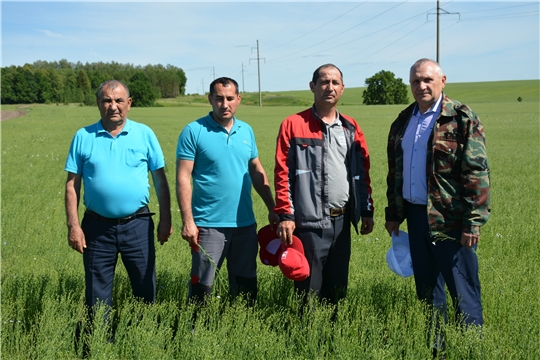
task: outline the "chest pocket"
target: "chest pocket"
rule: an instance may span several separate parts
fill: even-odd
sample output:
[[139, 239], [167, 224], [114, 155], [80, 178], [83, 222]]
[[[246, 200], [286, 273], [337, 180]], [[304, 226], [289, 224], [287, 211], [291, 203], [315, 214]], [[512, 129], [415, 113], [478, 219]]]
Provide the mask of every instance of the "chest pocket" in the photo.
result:
[[462, 134], [456, 130], [452, 131], [440, 131], [436, 133], [437, 137], [435, 142], [433, 155], [434, 159], [434, 168], [435, 172], [442, 174], [460, 173], [461, 161], [464, 146]]
[[146, 153], [139, 149], [126, 149], [126, 164], [131, 167], [138, 167], [142, 165], [147, 163], [147, 158]]

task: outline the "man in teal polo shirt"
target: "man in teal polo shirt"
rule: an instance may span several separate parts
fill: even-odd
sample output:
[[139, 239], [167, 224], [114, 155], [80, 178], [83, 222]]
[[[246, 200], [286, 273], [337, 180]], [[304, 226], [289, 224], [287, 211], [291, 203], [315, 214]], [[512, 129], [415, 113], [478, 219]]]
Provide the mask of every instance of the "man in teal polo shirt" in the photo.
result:
[[[230, 291], [233, 296], [243, 292], [251, 303], [257, 295], [256, 262], [258, 246], [255, 218], [252, 207], [251, 189], [252, 185], [261, 197], [269, 211], [268, 218], [271, 224], [278, 224], [278, 219], [273, 210], [275, 203], [264, 168], [258, 158], [258, 152], [252, 128], [246, 123], [235, 118], [235, 114], [241, 99], [236, 80], [223, 77], [215, 80], [211, 83], [208, 98], [213, 110], [208, 115], [187, 125], [179, 136], [177, 151], [177, 197], [183, 222], [182, 237], [191, 245], [192, 261], [191, 278], [188, 298], [193, 301], [204, 302], [204, 297], [211, 293], [216, 271], [227, 258]], [[190, 181], [193, 177], [193, 187]]]
[[[65, 203], [67, 218], [69, 246], [83, 255], [86, 286], [86, 302], [91, 316], [93, 306], [99, 302], [112, 306], [112, 293], [114, 274], [119, 252], [130, 279], [134, 296], [150, 303], [155, 300], [156, 289], [155, 270], [154, 225], [148, 206], [149, 200], [149, 186], [148, 171], [152, 174], [160, 209], [160, 218], [157, 232], [159, 243], [164, 244], [172, 233], [169, 189], [164, 170], [165, 163], [163, 153], [155, 135], [148, 126], [129, 120], [127, 116], [132, 103], [127, 86], [120, 81], [113, 80], [102, 83], [97, 94], [97, 104], [101, 114], [101, 121], [78, 130], [72, 141], [65, 167], [68, 173], [66, 185]], [[82, 181], [84, 185], [84, 203], [86, 210], [81, 225], [79, 221], [78, 208]]]

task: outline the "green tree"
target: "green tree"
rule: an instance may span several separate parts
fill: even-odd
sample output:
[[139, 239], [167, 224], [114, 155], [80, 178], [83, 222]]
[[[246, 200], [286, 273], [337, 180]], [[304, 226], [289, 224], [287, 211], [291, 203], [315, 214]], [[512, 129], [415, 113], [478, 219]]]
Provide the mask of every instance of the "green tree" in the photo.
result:
[[79, 69], [77, 73], [77, 87], [82, 90], [85, 94], [91, 91], [91, 84], [89, 79], [85, 71], [81, 69]]
[[366, 79], [365, 81], [367, 88], [363, 93], [363, 103], [367, 105], [403, 104], [408, 104], [407, 87], [403, 82], [401, 78], [396, 78], [393, 72], [382, 70], [371, 77]]
[[144, 107], [148, 107], [153, 106], [156, 99], [156, 97], [151, 83], [147, 76], [141, 71], [136, 73], [131, 77], [128, 85], [129, 87], [131, 98], [133, 99], [132, 106]]
[[185, 95], [185, 87], [187, 82], [187, 78], [183, 69], [178, 68], [177, 73], [178, 77], [180, 80], [179, 88], [179, 92], [181, 95]]
[[1, 104], [16, 104], [18, 101], [17, 93], [16, 93], [14, 84], [17, 70], [15, 66], [7, 67], [1, 69]]
[[33, 65], [26, 64], [22, 67], [17, 67], [17, 71], [13, 83], [14, 87], [13, 89], [17, 95], [17, 103], [29, 104], [34, 103], [38, 100], [38, 93], [37, 82], [35, 77]]

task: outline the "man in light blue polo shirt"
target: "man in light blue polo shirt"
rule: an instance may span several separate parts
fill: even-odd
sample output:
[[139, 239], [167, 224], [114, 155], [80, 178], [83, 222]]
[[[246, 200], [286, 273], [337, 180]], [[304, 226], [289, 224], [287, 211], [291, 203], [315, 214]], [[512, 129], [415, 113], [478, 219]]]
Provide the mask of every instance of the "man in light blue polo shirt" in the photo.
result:
[[[112, 306], [112, 293], [114, 274], [119, 252], [130, 279], [134, 296], [150, 303], [155, 300], [156, 290], [155, 269], [154, 224], [148, 207], [149, 199], [149, 184], [148, 171], [152, 174], [160, 209], [160, 219], [157, 232], [159, 243], [164, 244], [172, 233], [170, 205], [170, 193], [164, 170], [165, 163], [162, 151], [155, 135], [148, 126], [132, 121], [127, 118], [132, 103], [127, 86], [119, 81], [113, 80], [102, 83], [97, 94], [97, 104], [101, 114], [101, 121], [78, 130], [72, 141], [65, 167], [67, 173], [65, 203], [67, 218], [69, 246], [83, 255], [86, 286], [86, 304], [92, 317], [92, 307], [99, 302]], [[84, 203], [86, 210], [81, 225], [79, 221], [78, 210], [82, 183], [84, 183]]]
[[[278, 219], [273, 210], [275, 204], [265, 171], [258, 158], [258, 152], [252, 128], [246, 123], [234, 117], [241, 100], [236, 80], [224, 77], [214, 80], [210, 85], [209, 101], [212, 106], [212, 113], [187, 125], [179, 136], [177, 151], [177, 197], [183, 221], [182, 236], [191, 245], [192, 261], [191, 278], [188, 299], [202, 303], [205, 296], [211, 293], [216, 271], [227, 258], [230, 291], [233, 296], [243, 292], [250, 302], [255, 301], [257, 294], [256, 261], [258, 246], [255, 218], [252, 207], [251, 189], [252, 185], [263, 200], [269, 211], [268, 218], [271, 224], [278, 224]], [[193, 187], [190, 181], [193, 177]]]

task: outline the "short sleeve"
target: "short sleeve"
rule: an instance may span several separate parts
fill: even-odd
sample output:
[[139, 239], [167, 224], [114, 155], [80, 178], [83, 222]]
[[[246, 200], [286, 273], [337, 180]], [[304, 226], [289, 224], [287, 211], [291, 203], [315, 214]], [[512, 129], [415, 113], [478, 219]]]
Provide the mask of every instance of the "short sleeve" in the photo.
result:
[[149, 127], [147, 129], [148, 153], [148, 165], [149, 171], [154, 171], [164, 167], [165, 163], [164, 155], [162, 151], [161, 147], [155, 134]]
[[81, 153], [81, 143], [80, 134], [76, 133], [71, 142], [70, 148], [68, 154], [64, 170], [78, 175], [82, 175], [83, 163]]
[[177, 147], [176, 154], [177, 159], [190, 160], [194, 161], [196, 156], [196, 138], [194, 130], [190, 124], [183, 129], [179, 136]]

